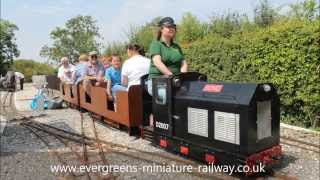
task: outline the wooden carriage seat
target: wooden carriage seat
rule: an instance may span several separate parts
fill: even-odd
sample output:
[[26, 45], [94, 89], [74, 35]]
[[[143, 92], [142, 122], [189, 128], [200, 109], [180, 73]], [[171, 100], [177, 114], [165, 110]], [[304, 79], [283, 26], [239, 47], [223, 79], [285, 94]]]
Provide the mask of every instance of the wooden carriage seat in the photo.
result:
[[142, 118], [141, 105], [142, 107], [141, 89], [141, 85], [136, 85], [130, 87], [129, 91], [119, 91], [116, 93], [117, 105], [117, 112], [113, 111], [108, 108], [107, 97], [106, 91], [105, 87], [92, 87], [91, 92], [91, 103], [87, 102], [85, 97], [85, 93], [83, 87], [79, 85], [80, 99], [80, 105], [84, 108], [99, 115], [103, 116], [104, 119], [123, 125], [129, 128], [138, 127], [140, 126]]
[[60, 89], [63, 99], [68, 102], [75, 105], [78, 105], [78, 97], [77, 86], [63, 83], [60, 83]]

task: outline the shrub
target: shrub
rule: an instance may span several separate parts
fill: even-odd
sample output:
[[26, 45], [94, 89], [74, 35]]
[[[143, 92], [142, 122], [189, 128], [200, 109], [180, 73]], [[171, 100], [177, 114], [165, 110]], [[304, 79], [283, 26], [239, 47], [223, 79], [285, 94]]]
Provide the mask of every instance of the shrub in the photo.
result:
[[[282, 121], [297, 125], [316, 128], [320, 126], [320, 63], [319, 59], [320, 55], [320, 27], [319, 4], [314, 0], [306, 0], [302, 2], [289, 5], [289, 10], [284, 15], [278, 12], [280, 8], [275, 8], [271, 6], [267, 0], [262, 0], [254, 11], [254, 20], [250, 21], [246, 14], [242, 15], [235, 13], [230, 13], [220, 16], [212, 16], [208, 22], [201, 22], [190, 13], [186, 13], [177, 25], [178, 34], [176, 40], [184, 50], [185, 56], [191, 70], [207, 74], [210, 80], [215, 81], [252, 82], [271, 82], [277, 87], [281, 102], [281, 117]], [[136, 27], [131, 29], [128, 34], [128, 38], [130, 42], [135, 42], [142, 45], [147, 49], [152, 39], [152, 30], [159, 18], [140, 27]]]
[[32, 75], [51, 75], [56, 74], [56, 70], [52, 67], [46, 64], [37, 62], [33, 60], [27, 60], [19, 59], [21, 60], [16, 60], [14, 61], [12, 66], [13, 70], [23, 73], [25, 76], [25, 81], [27, 82], [31, 82], [32, 79]]
[[301, 125], [309, 127], [314, 127], [319, 126], [320, 110], [320, 77], [319, 79], [320, 67], [319, 56], [320, 48], [319, 44], [320, 40], [319, 20], [314, 22], [302, 21], [294, 21], [278, 22], [267, 28], [260, 28], [255, 31], [234, 33], [232, 37], [227, 38], [217, 35], [211, 35], [203, 40], [197, 41], [184, 48], [189, 63], [192, 70], [198, 71], [208, 75], [209, 79], [216, 81], [264, 82], [271, 82], [275, 84], [281, 99], [282, 120], [287, 122]]

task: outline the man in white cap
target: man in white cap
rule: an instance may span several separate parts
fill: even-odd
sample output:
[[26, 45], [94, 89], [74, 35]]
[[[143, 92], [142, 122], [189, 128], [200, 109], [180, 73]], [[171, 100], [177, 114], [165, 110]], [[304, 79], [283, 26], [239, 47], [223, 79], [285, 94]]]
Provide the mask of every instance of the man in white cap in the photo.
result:
[[68, 84], [72, 84], [73, 82], [72, 78], [72, 74], [75, 70], [74, 66], [73, 65], [69, 63], [69, 61], [67, 57], [62, 57], [61, 60], [61, 65], [58, 71], [58, 77], [61, 81], [62, 82]]

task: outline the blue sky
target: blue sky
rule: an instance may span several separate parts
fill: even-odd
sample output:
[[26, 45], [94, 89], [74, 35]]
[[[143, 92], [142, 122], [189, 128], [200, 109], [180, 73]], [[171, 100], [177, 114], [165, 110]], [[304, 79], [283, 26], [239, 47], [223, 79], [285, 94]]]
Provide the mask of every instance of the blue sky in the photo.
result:
[[[103, 43], [107, 43], [113, 41], [122, 41], [126, 40], [124, 32], [131, 25], [136, 25], [143, 24], [158, 16], [172, 16], [176, 21], [180, 20], [183, 13], [190, 12], [204, 22], [213, 14], [222, 14], [229, 11], [236, 11], [240, 13], [245, 13], [252, 17], [254, 7], [258, 4], [258, 0], [92, 0], [88, 1], [84, 0], [0, 0], [1, 4], [1, 18], [6, 19], [16, 24], [20, 28], [16, 33], [18, 47], [21, 52], [20, 58], [43, 60], [39, 55], [41, 47], [46, 44], [50, 44], [50, 32], [56, 27], [63, 26], [68, 19], [78, 15], [90, 15], [96, 20], [101, 33], [104, 38]], [[268, 0], [276, 7], [303, 0]]]

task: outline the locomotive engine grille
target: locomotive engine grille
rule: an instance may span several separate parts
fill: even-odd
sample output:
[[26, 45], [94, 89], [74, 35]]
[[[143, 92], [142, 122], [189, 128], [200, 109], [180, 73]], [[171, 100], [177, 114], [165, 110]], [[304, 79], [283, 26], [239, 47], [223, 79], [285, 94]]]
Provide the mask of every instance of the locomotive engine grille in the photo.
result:
[[201, 136], [208, 137], [208, 110], [202, 109], [192, 108], [188, 107], [188, 133], [189, 133]]
[[257, 101], [257, 139], [260, 140], [271, 136], [271, 101]]
[[218, 111], [214, 111], [214, 125], [215, 123], [214, 137], [217, 141], [218, 140], [235, 144], [240, 144], [239, 131], [239, 114], [229, 113]]

